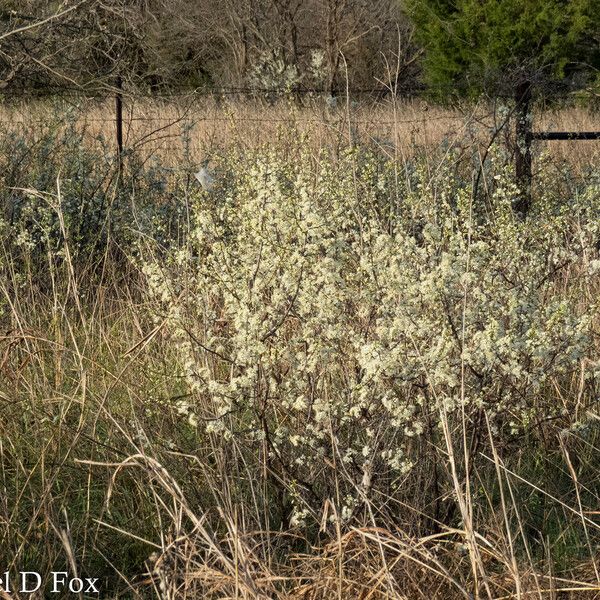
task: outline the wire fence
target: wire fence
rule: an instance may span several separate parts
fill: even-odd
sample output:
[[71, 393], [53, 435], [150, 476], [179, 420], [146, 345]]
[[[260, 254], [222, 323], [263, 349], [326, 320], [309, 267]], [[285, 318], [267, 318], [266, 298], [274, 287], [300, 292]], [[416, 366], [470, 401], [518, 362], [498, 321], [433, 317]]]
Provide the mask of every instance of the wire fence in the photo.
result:
[[[267, 117], [263, 118], [253, 117], [225, 117], [212, 116], [208, 117], [196, 117], [184, 120], [191, 123], [210, 122], [251, 123], [281, 123], [292, 124], [297, 123], [317, 125], [323, 123], [324, 119], [310, 118], [297, 118]], [[430, 117], [425, 116], [413, 119], [384, 120], [374, 119], [351, 119], [352, 123], [358, 125], [371, 125], [375, 123], [381, 126], [388, 126], [412, 124], [435, 121], [448, 121], [457, 120], [458, 116], [442, 115]], [[144, 122], [169, 123], [173, 126], [179, 124], [184, 119], [175, 119], [164, 117], [144, 116], [146, 117], [136, 117], [124, 118], [124, 122]], [[49, 124], [48, 119], [0, 119], [0, 124], [13, 125], [20, 125]], [[96, 118], [82, 117], [80, 123], [114, 123], [116, 118]]]
[[[271, 89], [254, 87], [171, 89], [166, 93], [147, 93], [117, 88], [89, 94], [81, 88], [46, 88], [43, 100], [49, 100], [47, 113], [40, 116], [33, 110], [29, 116], [28, 100], [35, 96], [35, 90], [24, 90], [19, 97], [24, 101], [19, 114], [18, 104], [10, 101], [3, 106], [2, 95], [16, 99], [18, 95], [0, 94], [0, 124], [4, 129], [21, 127], [30, 129], [60, 127], [71, 123], [81, 127], [100, 126], [106, 135], [104, 141], [121, 153], [144, 148], [181, 153], [187, 143], [184, 139], [194, 128], [204, 125], [212, 127], [212, 136], [228, 127], [255, 126], [265, 136], [269, 126], [329, 128], [341, 135], [352, 135], [352, 128], [361, 128], [368, 138], [375, 139], [375, 131], [391, 133], [401, 127], [404, 133], [411, 130], [420, 134], [438, 124], [449, 133], [458, 127], [464, 132], [475, 124], [495, 137], [498, 126], [497, 114], [500, 103], [492, 101], [477, 115], [468, 105], [452, 110], [429, 105], [426, 100], [413, 94], [399, 94], [387, 88], [387, 97], [380, 96], [385, 89], [379, 88], [345, 90], [347, 96], [334, 99], [323, 89]], [[552, 141], [599, 140], [600, 134], [596, 131], [530, 131], [526, 140], [530, 146], [533, 140]], [[238, 105], [238, 99], [247, 99], [254, 110], [230, 112], [231, 107]], [[275, 93], [282, 100], [281, 104], [265, 101], [267, 93]], [[299, 104], [287, 103], [310, 94], [312, 101]], [[572, 95], [573, 91], [564, 91], [552, 97]], [[223, 96], [232, 102], [221, 103]], [[363, 95], [364, 102], [353, 99]], [[600, 124], [590, 129], [600, 129]], [[572, 130], [578, 126], [568, 125]], [[207, 105], [207, 98], [213, 101]], [[155, 110], [157, 114], [147, 114]]]
[[[235, 86], [204, 86], [196, 87], [184, 84], [171, 83], [151, 89], [146, 86], [137, 86], [123, 89], [109, 82], [99, 85], [95, 83], [78, 85], [45, 85], [37, 87], [8, 87], [0, 90], [0, 95], [7, 99], [13, 99], [36, 97], [55, 98], [84, 97], [88, 99], [105, 99], [117, 93], [127, 97], [159, 100], [164, 99], [199, 97], [219, 97], [238, 96], [250, 98], [265, 97], [276, 97], [299, 98], [306, 97], [343, 99], [347, 98], [368, 97], [375, 99], [394, 97], [409, 99], [422, 98], [432, 94], [444, 94], [449, 98], [457, 98], [470, 89], [459, 84], [440, 84], [413, 82], [409, 85], [392, 83], [369, 87], [303, 87], [298, 85], [287, 87]], [[598, 90], [594, 88], [582, 88], [567, 86], [554, 89], [544, 89], [538, 99], [550, 101], [563, 100], [575, 96], [588, 95], [592, 97], [598, 97]], [[507, 91], [506, 98], [512, 98], [512, 93]]]
[[[334, 104], [325, 99], [309, 105], [291, 107], [287, 105], [275, 105], [258, 101], [255, 95], [263, 91], [255, 88], [230, 88], [218, 90], [198, 90], [188, 91], [184, 94], [156, 95], [140, 94], [128, 96], [117, 93], [112, 96], [105, 96], [102, 103], [94, 104], [95, 98], [73, 95], [52, 97], [56, 100], [70, 100], [69, 110], [61, 110], [59, 105], [49, 104], [50, 111], [42, 117], [33, 114], [25, 116], [16, 109], [10, 115], [10, 105], [3, 116], [0, 103], [0, 125], [11, 127], [49, 127], [72, 122], [85, 127], [94, 124], [115, 126], [118, 122], [122, 127], [131, 129], [133, 125], [155, 125], [158, 133], [175, 127], [190, 128], [202, 124], [253, 125], [283, 125], [309, 127], [344, 123], [356, 127], [374, 126], [380, 128], [391, 128], [400, 126], [421, 125], [425, 123], [457, 121], [461, 117], [455, 113], [433, 114], [427, 112], [428, 105], [422, 105], [413, 110], [410, 119], [403, 116], [385, 114], [386, 103], [364, 104], [342, 100]], [[252, 103], [252, 114], [234, 114], [228, 110], [232, 105], [222, 106], [216, 101], [208, 110], [200, 103], [207, 98], [216, 99], [223, 93], [232, 95], [240, 93]], [[166, 98], [178, 100], [168, 106], [173, 109], [174, 114], [167, 116], [163, 114], [147, 114], [149, 105], [138, 106], [137, 101], [156, 100], [158, 104], [149, 103], [152, 109], [165, 112], [165, 107], [160, 101]], [[402, 103], [414, 102], [414, 98], [394, 95], [394, 99]], [[380, 115], [372, 111], [376, 106], [380, 111]], [[366, 93], [374, 90], [352, 90]], [[112, 103], [117, 97], [117, 109]], [[323, 90], [310, 90], [311, 94]], [[186, 102], [179, 101], [185, 96]], [[29, 110], [29, 106], [25, 105], [24, 110]], [[296, 91], [289, 93], [295, 95]]]

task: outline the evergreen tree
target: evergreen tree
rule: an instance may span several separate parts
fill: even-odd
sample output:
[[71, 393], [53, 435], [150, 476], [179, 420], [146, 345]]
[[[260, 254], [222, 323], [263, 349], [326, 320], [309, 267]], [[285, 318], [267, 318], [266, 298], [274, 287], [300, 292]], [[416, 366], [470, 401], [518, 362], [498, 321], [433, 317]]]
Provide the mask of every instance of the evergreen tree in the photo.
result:
[[498, 97], [513, 97], [515, 104], [516, 138], [516, 178], [523, 194], [515, 210], [524, 216], [530, 206], [531, 160], [531, 128], [530, 107], [533, 93], [537, 91], [549, 94], [558, 87], [581, 87], [596, 78], [600, 64], [600, 11], [596, 0], [406, 0], [406, 8], [416, 27], [417, 36], [425, 49], [423, 66], [425, 78], [432, 94], [439, 99], [446, 101], [458, 96], [476, 97], [483, 93]]
[[431, 90], [443, 99], [456, 94], [472, 96], [485, 92], [495, 95], [514, 95], [524, 82], [537, 89], [548, 89], [554, 86], [567, 83], [580, 86], [588, 82], [600, 66], [599, 34], [600, 26], [600, 11], [596, 0], [406, 0], [407, 11], [415, 24], [418, 37], [425, 48], [424, 73]]

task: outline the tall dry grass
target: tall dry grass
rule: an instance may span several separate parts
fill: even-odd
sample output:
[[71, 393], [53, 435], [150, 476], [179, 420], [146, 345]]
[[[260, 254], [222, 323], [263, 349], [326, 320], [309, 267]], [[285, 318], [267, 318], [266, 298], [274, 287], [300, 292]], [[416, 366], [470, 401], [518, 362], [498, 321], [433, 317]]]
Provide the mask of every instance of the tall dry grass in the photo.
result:
[[[164, 164], [174, 167], [198, 163], [204, 158], [231, 146], [250, 149], [265, 143], [276, 143], [291, 126], [300, 135], [305, 134], [315, 149], [332, 147], [348, 140], [377, 147], [383, 152], [400, 160], [413, 159], [416, 153], [425, 153], [440, 146], [466, 148], [478, 143], [483, 153], [504, 123], [505, 115], [499, 106], [466, 104], [463, 108], [445, 109], [419, 100], [391, 99], [386, 101], [356, 102], [339, 98], [333, 108], [320, 98], [306, 99], [301, 104], [283, 99], [271, 104], [256, 100], [227, 97], [221, 98], [191, 96], [173, 99], [124, 98], [124, 146], [146, 157], [155, 156]], [[113, 101], [82, 100], [66, 102], [29, 101], [0, 106], [0, 123], [9, 130], [40, 126], [44, 124], [58, 126], [56, 107], [64, 117], [67, 108], [92, 145], [100, 139], [110, 147], [115, 145], [115, 109]], [[594, 131], [600, 128], [598, 113], [582, 107], [533, 110], [533, 128], [542, 131]], [[600, 141], [546, 141], [534, 143], [534, 158], [548, 154], [556, 163], [565, 162], [581, 170], [598, 163], [600, 156]], [[510, 124], [500, 135], [501, 139], [511, 135]]]

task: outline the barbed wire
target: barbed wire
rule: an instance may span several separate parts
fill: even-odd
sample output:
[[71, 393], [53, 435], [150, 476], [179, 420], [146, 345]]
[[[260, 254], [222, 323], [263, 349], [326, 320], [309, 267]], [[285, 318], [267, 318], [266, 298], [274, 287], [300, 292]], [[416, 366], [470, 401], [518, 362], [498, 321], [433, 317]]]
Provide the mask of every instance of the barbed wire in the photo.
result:
[[[386, 107], [385, 103], [352, 103], [348, 96], [334, 106], [329, 103], [299, 107], [299, 110], [320, 111], [322, 116], [303, 116], [292, 112], [288, 117], [265, 114], [271, 107], [259, 106], [264, 111], [262, 116], [249, 116], [218, 113], [219, 106], [214, 109], [217, 114], [201, 116], [196, 112], [200, 105], [194, 105], [194, 99], [210, 96], [218, 96], [226, 92], [232, 94], [242, 94], [251, 90], [254, 99], [259, 91], [255, 88], [230, 88], [225, 90], [205, 89], [188, 90], [185, 95], [158, 96], [154, 95], [138, 95], [124, 96], [132, 102], [122, 117], [122, 123], [133, 135], [124, 148], [127, 153], [152, 143], [158, 151], [170, 151], [185, 152], [185, 144], [174, 146], [168, 143], [192, 130], [201, 123], [225, 123], [234, 126], [241, 124], [285, 124], [289, 126], [325, 126], [336, 129], [342, 122], [344, 127], [393, 128], [399, 126], [420, 126], [412, 131], [417, 132], [429, 123], [443, 121], [462, 123], [462, 127], [481, 122], [485, 117], [476, 118], [472, 111], [468, 119], [466, 113], [456, 110], [451, 114], [430, 114], [427, 103], [417, 108], [419, 112], [412, 118], [379, 118], [371, 112], [368, 119], [361, 115], [361, 109], [371, 109], [375, 106]], [[32, 130], [39, 128], [41, 135], [54, 128], [78, 127], [83, 128], [82, 135], [89, 134], [92, 138], [97, 136], [85, 131], [86, 127], [96, 124], [117, 126], [117, 116], [114, 112], [106, 116], [87, 116], [85, 103], [73, 103], [72, 108], [61, 115], [55, 113], [43, 118], [30, 118], [19, 115], [14, 118], [0, 118], [0, 124], [4, 131], [20, 127]], [[172, 116], [135, 114], [135, 100], [142, 98], [162, 99], [166, 98], [185, 97], [188, 101], [183, 104], [172, 104], [180, 112]], [[414, 96], [391, 94], [393, 100], [415, 100]], [[156, 124], [155, 128], [141, 129], [135, 129], [136, 124]], [[495, 113], [491, 102], [484, 114], [489, 117]], [[69, 94], [68, 99], [89, 100], [85, 96]], [[114, 100], [114, 96], [106, 94], [102, 100]], [[285, 90], [293, 96], [297, 91]], [[64, 96], [49, 96], [61, 100]], [[106, 142], [112, 134], [106, 133]], [[143, 106], [136, 110], [145, 110]], [[316, 90], [306, 90], [312, 93]], [[158, 104], [157, 109], [163, 108]]]
[[[0, 89], [0, 98], [38, 97], [59, 99], [64, 98], [108, 99], [118, 93], [125, 98], [142, 99], [165, 99], [185, 97], [221, 97], [241, 95], [251, 98], [258, 96], [292, 97], [311, 96], [323, 98], [332, 97], [341, 101], [348, 97], [367, 95], [377, 97], [407, 99], [424, 98], [428, 92], [446, 92], [453, 97], [468, 88], [455, 84], [432, 84], [416, 83], [410, 87], [404, 86], [383, 85], [371, 87], [336, 88], [332, 89], [320, 87], [268, 87], [246, 86], [214, 87], [191, 87], [187, 85], [174, 83], [163, 89], [150, 91], [137, 88], [120, 90], [109, 84], [96, 87], [57, 85], [45, 85], [41, 87], [17, 87]], [[578, 94], [594, 94], [594, 89], [574, 88], [566, 89], [544, 90], [541, 98], [548, 99], [568, 98]]]
[[[254, 123], [321, 124], [329, 122], [326, 118], [318, 119], [314, 118], [308, 119], [269, 117], [261, 118], [257, 117], [220, 117], [179, 118], [157, 117], [140, 117], [124, 118], [124, 124], [132, 122], [173, 122], [172, 126], [192, 123], [211, 122]], [[390, 126], [444, 120], [462, 120], [462, 115], [445, 115], [431, 116], [425, 114], [421, 117], [413, 119], [399, 119], [394, 121], [380, 120], [376, 118], [366, 119], [349, 118], [352, 124], [361, 125], [373, 125]], [[17, 125], [24, 125], [45, 124], [50, 127], [59, 123], [45, 119], [0, 119], [0, 124]], [[82, 125], [90, 123], [115, 123], [115, 117], [99, 118], [91, 118], [83, 117], [82, 119], [66, 117], [59, 122], [71, 122]], [[347, 122], [347, 115], [339, 114], [343, 119]]]

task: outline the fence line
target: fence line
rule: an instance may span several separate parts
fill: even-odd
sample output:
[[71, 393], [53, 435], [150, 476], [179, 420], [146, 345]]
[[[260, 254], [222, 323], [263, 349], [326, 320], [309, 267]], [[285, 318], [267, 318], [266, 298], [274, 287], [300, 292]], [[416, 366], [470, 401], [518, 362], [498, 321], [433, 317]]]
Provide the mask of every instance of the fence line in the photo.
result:
[[[184, 85], [171, 84], [167, 89], [148, 91], [134, 89], [121, 91], [127, 98], [140, 98], [159, 99], [198, 96], [202, 97], [238, 95], [251, 97], [259, 95], [270, 95], [295, 97], [300, 96], [331, 97], [342, 100], [348, 96], [368, 95], [382, 97], [394, 97], [402, 99], [422, 98], [429, 90], [444, 92], [453, 97], [461, 90], [461, 86], [442, 84], [418, 84], [412, 88], [388, 86], [329, 89], [320, 87], [284, 87], [276, 88], [248, 86], [235, 86], [216, 88], [197, 87], [195, 88]], [[113, 97], [119, 86], [108, 85], [94, 88], [47, 85], [39, 88], [6, 88], [0, 91], [0, 95], [7, 98], [32, 97], [71, 97], [84, 96], [90, 99], [104, 99]], [[549, 100], [567, 98], [577, 94], [589, 94], [598, 96], [592, 87], [588, 89], [574, 89], [556, 90], [544, 94], [543, 98]], [[506, 99], [513, 99], [507, 93]]]
[[[176, 119], [164, 117], [135, 117], [131, 118], [123, 118], [123, 123], [136, 122], [171, 122], [172, 126], [187, 122], [197, 123], [201, 122], [272, 123], [282, 123], [323, 124], [327, 119], [300, 119], [271, 117], [273, 118], [212, 117], [184, 118]], [[392, 126], [399, 124], [412, 124], [443, 120], [457, 120], [462, 117], [447, 115], [432, 116], [415, 119], [405, 119], [393, 121], [373, 119], [351, 119], [352, 124]], [[1, 119], [0, 124], [17, 125], [43, 124], [54, 125], [58, 124], [47, 119], [33, 119], [29, 120], [21, 119]], [[83, 124], [92, 123], [115, 123], [115, 118], [87, 118], [73, 119], [74, 122]], [[66, 122], [69, 120], [65, 119], [59, 122]]]

